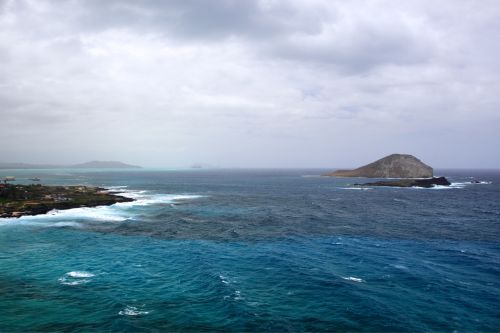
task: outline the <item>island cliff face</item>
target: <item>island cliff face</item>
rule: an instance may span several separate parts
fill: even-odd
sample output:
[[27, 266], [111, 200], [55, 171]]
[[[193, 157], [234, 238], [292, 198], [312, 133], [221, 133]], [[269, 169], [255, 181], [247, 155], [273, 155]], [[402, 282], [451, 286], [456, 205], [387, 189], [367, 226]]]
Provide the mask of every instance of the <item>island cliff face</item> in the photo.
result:
[[328, 174], [325, 176], [344, 177], [357, 177], [380, 178], [429, 178], [433, 176], [433, 171], [432, 167], [428, 166], [412, 155], [402, 154], [392, 154], [369, 164], [353, 170], [338, 170]]

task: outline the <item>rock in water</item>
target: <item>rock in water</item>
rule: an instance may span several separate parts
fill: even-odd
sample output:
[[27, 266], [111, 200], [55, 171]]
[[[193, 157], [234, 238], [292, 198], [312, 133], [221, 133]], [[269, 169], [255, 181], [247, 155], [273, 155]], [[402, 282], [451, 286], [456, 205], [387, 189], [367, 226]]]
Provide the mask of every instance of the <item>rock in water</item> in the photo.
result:
[[437, 185], [444, 186], [448, 186], [452, 184], [444, 177], [432, 177], [434, 178], [420, 179], [404, 179], [384, 181], [375, 182], [371, 183], [359, 184], [353, 184], [356, 186], [380, 186], [401, 187], [416, 187], [431, 188]]
[[353, 170], [338, 170], [328, 174], [325, 176], [344, 177], [357, 177], [380, 178], [429, 178], [433, 176], [433, 169], [412, 155], [402, 154], [392, 154], [369, 164]]

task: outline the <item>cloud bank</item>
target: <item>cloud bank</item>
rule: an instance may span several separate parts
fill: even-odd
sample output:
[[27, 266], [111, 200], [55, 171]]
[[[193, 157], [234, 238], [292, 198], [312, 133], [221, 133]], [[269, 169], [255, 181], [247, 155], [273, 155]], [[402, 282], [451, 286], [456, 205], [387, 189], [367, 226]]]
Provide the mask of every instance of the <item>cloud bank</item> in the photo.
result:
[[94, 159], [115, 159], [148, 166], [186, 166], [197, 162], [228, 167], [332, 167], [356, 166], [393, 152], [410, 153], [437, 167], [498, 167], [500, 155], [494, 153], [499, 135], [500, 77], [500, 4], [496, 1], [332, 1], [222, 0], [206, 2], [192, 1], [96, 1], [0, 0], [0, 147], [2, 160], [47, 163], [71, 163]]

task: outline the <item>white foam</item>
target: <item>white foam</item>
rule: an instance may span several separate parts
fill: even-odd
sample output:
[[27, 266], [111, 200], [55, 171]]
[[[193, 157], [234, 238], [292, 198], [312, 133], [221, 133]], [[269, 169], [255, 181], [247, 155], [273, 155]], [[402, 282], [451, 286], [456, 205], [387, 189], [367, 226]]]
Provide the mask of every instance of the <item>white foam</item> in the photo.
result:
[[237, 290], [233, 293], [235, 294], [234, 299], [235, 300], [244, 300], [244, 297], [241, 296], [241, 292], [238, 290]]
[[396, 264], [392, 265], [394, 268], [407, 271], [408, 270], [409, 270], [407, 266], [399, 264]]
[[159, 204], [174, 204], [180, 201], [195, 199], [204, 197], [200, 195], [174, 194], [152, 194], [147, 191], [142, 190], [140, 191], [132, 191], [128, 190], [123, 192], [119, 192], [116, 194], [129, 198], [133, 199], [136, 201], [129, 202], [117, 203], [115, 206], [122, 207], [145, 206]]
[[422, 187], [416, 186], [410, 187], [411, 189], [426, 190], [442, 190], [457, 189], [461, 189], [472, 183], [454, 182], [449, 185], [434, 185], [431, 187]]
[[456, 187], [441, 185], [434, 185], [434, 186], [430, 188], [416, 187], [414, 188], [423, 189], [440, 190], [447, 190], [456, 188], [460, 188], [461, 187]]
[[456, 182], [452, 182], [450, 186], [450, 187], [455, 188], [462, 188], [466, 186], [471, 184], [472, 183]]
[[122, 315], [129, 316], [133, 316], [144, 315], [149, 314], [149, 311], [146, 311], [140, 310], [136, 307], [127, 305], [123, 310], [120, 310], [118, 314], [124, 316]]
[[101, 206], [97, 207], [76, 208], [65, 210], [53, 210], [45, 214], [29, 216], [22, 216], [18, 218], [7, 218], [0, 220], [0, 226], [9, 226], [7, 225], [18, 226], [22, 225], [29, 226], [54, 227], [63, 227], [84, 228], [83, 224], [77, 222], [77, 220], [91, 220], [113, 222], [120, 222], [129, 219], [124, 213], [109, 206]]
[[481, 181], [477, 183], [469, 182], [452, 182], [451, 185], [447, 186], [436, 186], [433, 188], [459, 188], [457, 189], [463, 188], [470, 185], [483, 185], [490, 184], [493, 182], [489, 181]]
[[73, 280], [69, 280], [63, 277], [64, 278], [59, 278], [58, 281], [63, 285], [73, 286], [78, 285], [85, 284], [91, 281], [86, 279]]
[[117, 194], [125, 197], [134, 199], [139, 198], [144, 196], [143, 194], [148, 192], [144, 190], [123, 190], [121, 191], [116, 191], [115, 193]]
[[91, 281], [90, 278], [94, 277], [95, 275], [89, 272], [83, 271], [71, 271], [66, 273], [61, 277], [58, 280], [61, 284], [71, 286], [85, 284]]
[[96, 207], [87, 207], [75, 208], [64, 210], [52, 210], [44, 214], [29, 216], [28, 215], [10, 219], [8, 220], [15, 220], [21, 223], [28, 222], [38, 222], [41, 220], [53, 224], [58, 221], [68, 223], [75, 222], [76, 219], [89, 219], [103, 221], [113, 221], [117, 222], [126, 220], [128, 216], [124, 216], [112, 206], [100, 206]]
[[227, 284], [229, 284], [229, 282], [227, 278], [228, 277], [222, 276], [224, 275], [219, 275], [219, 279], [220, 279], [222, 283]]
[[68, 276], [74, 278], [87, 278], [94, 277], [95, 275], [89, 272], [83, 271], [72, 271], [65, 274]]
[[343, 187], [340, 189], [351, 190], [370, 190], [373, 188], [363, 187]]
[[88, 220], [112, 222], [121, 222], [131, 219], [131, 215], [128, 209], [135, 206], [145, 206], [159, 204], [165, 204], [172, 205], [187, 200], [197, 199], [203, 197], [202, 195], [176, 194], [153, 194], [145, 190], [129, 190], [121, 186], [112, 186], [107, 188], [108, 190], [117, 189], [116, 194], [133, 199], [136, 201], [119, 203], [108, 206], [86, 207], [75, 208], [64, 210], [52, 210], [45, 214], [30, 216], [22, 216], [18, 218], [5, 218], [0, 220], [0, 226], [9, 225], [13, 222], [17, 225], [33, 225], [63, 227], [83, 227], [77, 222], [80, 220]]
[[470, 183], [454, 182], [447, 186], [448, 185], [434, 185], [433, 187], [427, 188], [419, 187], [415, 187], [413, 188], [421, 189], [425, 189], [442, 190], [457, 189], [461, 189], [467, 186], [468, 185], [470, 185]]
[[100, 206], [96, 207], [88, 207], [76, 208], [65, 210], [54, 210], [46, 214], [52, 215], [54, 218], [61, 219], [82, 219], [80, 218], [102, 221], [107, 221], [118, 222], [125, 221], [127, 217], [120, 214], [120, 212], [110, 206]]
[[355, 277], [350, 276], [348, 277], [342, 277], [342, 279], [354, 282], [360, 283], [365, 282], [363, 279]]
[[111, 191], [116, 190], [121, 190], [126, 188], [129, 186], [109, 186], [105, 188], [109, 190]]
[[83, 225], [79, 223], [75, 222], [67, 221], [69, 222], [63, 221], [62, 222], [58, 222], [48, 225], [51, 227], [65, 227], [82, 228], [83, 226]]

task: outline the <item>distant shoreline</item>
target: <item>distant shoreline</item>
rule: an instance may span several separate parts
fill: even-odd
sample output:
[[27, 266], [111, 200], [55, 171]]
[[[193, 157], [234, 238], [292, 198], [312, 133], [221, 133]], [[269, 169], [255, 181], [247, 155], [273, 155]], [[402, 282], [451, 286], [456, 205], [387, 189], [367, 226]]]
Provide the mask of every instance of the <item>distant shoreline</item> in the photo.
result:
[[68, 165], [48, 164], [40, 164], [18, 163], [0, 163], [0, 169], [18, 170], [31, 169], [141, 169], [141, 166], [133, 165], [117, 161], [91, 161], [85, 163]]

